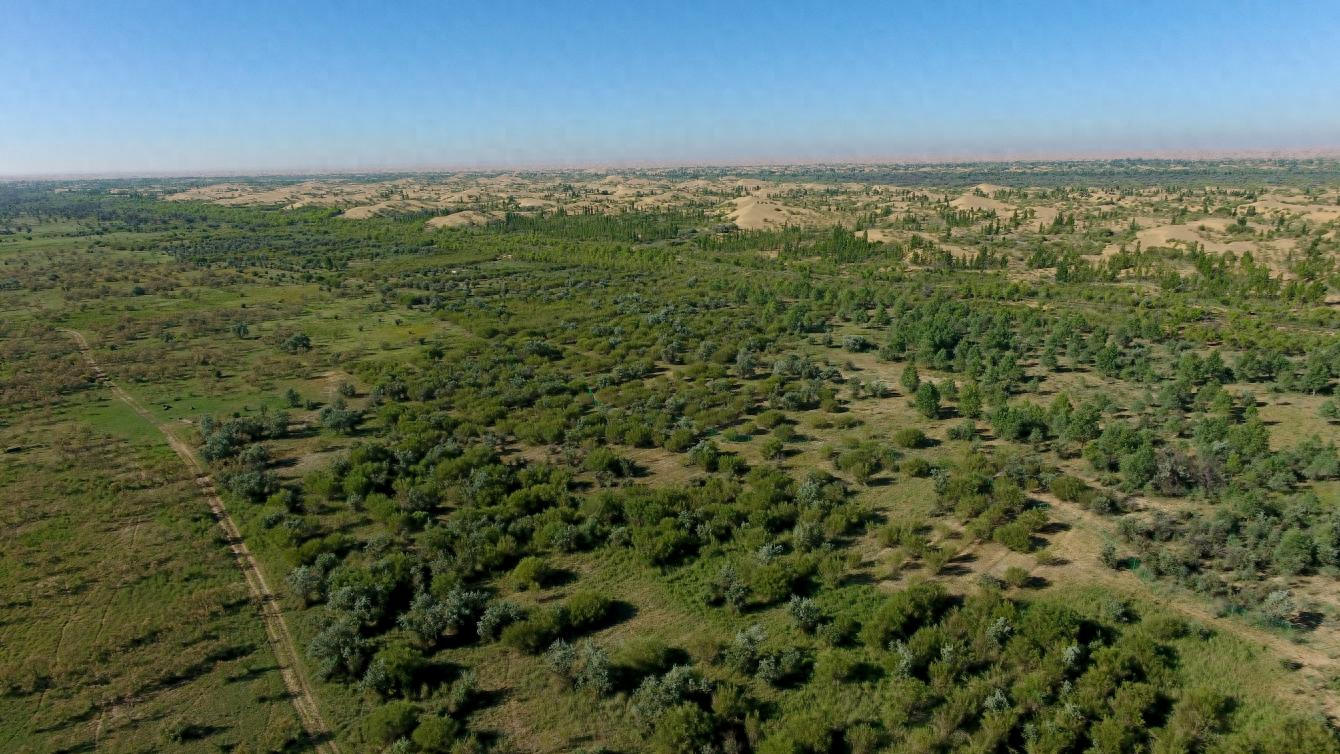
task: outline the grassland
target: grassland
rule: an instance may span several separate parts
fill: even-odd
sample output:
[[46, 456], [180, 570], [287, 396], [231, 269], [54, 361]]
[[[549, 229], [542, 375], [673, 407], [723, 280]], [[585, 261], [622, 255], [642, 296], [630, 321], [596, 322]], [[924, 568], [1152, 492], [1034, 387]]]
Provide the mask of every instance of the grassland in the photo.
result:
[[[0, 640], [4, 649], [1, 747], [9, 751], [137, 751], [226, 746], [238, 751], [271, 751], [302, 738], [255, 608], [190, 475], [156, 434], [138, 416], [104, 392], [87, 385], [50, 406], [6, 409], [0, 441], [7, 448], [0, 491], [6, 536], [0, 575], [6, 600]], [[33, 379], [89, 378], [69, 339], [40, 340], [10, 333], [10, 357], [30, 348], [30, 357], [9, 362]]]

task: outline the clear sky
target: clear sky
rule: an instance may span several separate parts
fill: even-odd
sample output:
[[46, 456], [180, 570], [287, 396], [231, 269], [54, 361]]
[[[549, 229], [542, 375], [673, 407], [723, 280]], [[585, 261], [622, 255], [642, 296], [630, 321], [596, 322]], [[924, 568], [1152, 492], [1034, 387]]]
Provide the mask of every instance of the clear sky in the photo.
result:
[[264, 171], [555, 165], [674, 164], [1211, 152], [1340, 148], [1340, 2], [1194, 2], [1190, 0], [831, 2], [454, 1], [42, 0], [0, 0], [0, 174]]

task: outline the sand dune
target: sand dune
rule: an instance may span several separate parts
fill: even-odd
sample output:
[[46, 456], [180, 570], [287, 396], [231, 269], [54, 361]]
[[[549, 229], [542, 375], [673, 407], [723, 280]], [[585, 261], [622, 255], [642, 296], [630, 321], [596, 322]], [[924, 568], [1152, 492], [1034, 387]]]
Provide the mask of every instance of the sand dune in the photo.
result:
[[[1287, 254], [1297, 247], [1295, 239], [1277, 239], [1273, 240], [1245, 239], [1228, 240], [1215, 236], [1222, 234], [1232, 222], [1225, 218], [1206, 218], [1188, 223], [1171, 225], [1167, 224], [1143, 228], [1136, 233], [1136, 239], [1142, 248], [1167, 247], [1189, 249], [1194, 244], [1199, 244], [1206, 252], [1219, 254], [1230, 253], [1239, 256], [1249, 252], [1259, 263], [1265, 264], [1276, 273], [1287, 274]], [[1107, 257], [1118, 252], [1122, 244], [1112, 243], [1105, 247], [1102, 256]], [[1135, 245], [1127, 243], [1128, 250], [1133, 249]]]
[[[663, 211], [714, 203], [720, 216], [747, 230], [829, 226], [837, 223], [849, 228], [877, 212], [894, 222], [910, 214], [935, 227], [936, 202], [945, 201], [958, 210], [993, 211], [1005, 221], [1017, 210], [1030, 209], [1035, 215], [1019, 232], [1030, 233], [1049, 225], [1060, 212], [1077, 215], [1083, 227], [1106, 227], [1122, 235], [1133, 220], [1140, 226], [1136, 238], [1143, 248], [1201, 246], [1210, 253], [1248, 253], [1283, 274], [1294, 242], [1227, 233], [1235, 218], [1219, 215], [1174, 225], [1168, 222], [1168, 203], [1198, 214], [1203, 200], [1188, 201], [1184, 193], [1152, 188], [1133, 192], [1095, 189], [1060, 201], [1044, 200], [1040, 191], [1030, 191], [1020, 204], [996, 198], [1005, 187], [983, 182], [969, 189], [908, 189], [856, 182], [822, 183], [809, 180], [768, 180], [724, 173], [687, 179], [654, 171], [634, 171], [614, 174], [593, 170], [545, 173], [453, 174], [377, 180], [335, 177], [288, 182], [231, 180], [186, 188], [164, 197], [171, 200], [210, 201], [230, 205], [266, 204], [293, 208], [312, 206], [341, 208], [346, 219], [357, 220], [428, 210], [440, 215], [427, 221], [428, 228], [469, 227], [497, 221], [508, 203], [520, 212], [550, 211], [561, 207], [569, 213], [620, 213], [634, 210]], [[1306, 194], [1299, 190], [1275, 189], [1260, 194], [1248, 207], [1254, 208], [1253, 230], [1265, 230], [1277, 215], [1285, 215], [1324, 224], [1340, 222], [1336, 191]], [[896, 242], [908, 234], [889, 227], [857, 232], [875, 242]], [[1115, 255], [1121, 244], [1106, 245], [1102, 256]]]
[[164, 196], [165, 201], [215, 201], [252, 192], [253, 188], [242, 184], [232, 183], [222, 183], [205, 186], [196, 187]]
[[1327, 223], [1340, 219], [1340, 206], [1330, 206], [1311, 203], [1299, 203], [1287, 202], [1274, 198], [1267, 197], [1256, 201], [1247, 206], [1254, 207], [1259, 214], [1269, 217], [1279, 214], [1300, 216], [1317, 223]]
[[1002, 215], [1008, 214], [1014, 211], [1015, 206], [989, 197], [982, 197], [970, 193], [952, 200], [949, 205], [962, 210], [978, 210], [989, 211], [993, 210]]
[[734, 205], [734, 209], [727, 213], [727, 218], [743, 229], [751, 230], [773, 228], [814, 225], [819, 222], [818, 215], [811, 210], [789, 207], [774, 201], [750, 195], [736, 199], [729, 203]]
[[863, 237], [870, 242], [875, 243], [889, 243], [896, 240], [895, 232], [885, 229], [872, 228], [861, 231], [854, 232], [858, 238]]
[[411, 209], [402, 202], [392, 202], [388, 201], [367, 205], [362, 205], [346, 209], [341, 214], [344, 218], [357, 220], [366, 219], [395, 210], [405, 211]]
[[1058, 208], [1050, 206], [1039, 206], [1037, 207], [1031, 207], [1035, 214], [1034, 224], [1048, 225], [1054, 221], [1060, 211]]
[[486, 224], [495, 220], [500, 219], [493, 213], [489, 213], [472, 210], [467, 210], [460, 212], [432, 218], [427, 221], [428, 228], [462, 227]]

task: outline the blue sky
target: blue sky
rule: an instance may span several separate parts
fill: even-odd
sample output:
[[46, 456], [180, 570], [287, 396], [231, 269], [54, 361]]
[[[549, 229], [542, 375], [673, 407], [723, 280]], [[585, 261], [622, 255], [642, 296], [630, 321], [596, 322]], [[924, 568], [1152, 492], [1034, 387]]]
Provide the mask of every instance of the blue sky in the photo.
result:
[[0, 0], [0, 174], [345, 170], [423, 167], [729, 163], [1340, 148], [1340, 3], [1198, 2], [732, 2], [298, 2]]

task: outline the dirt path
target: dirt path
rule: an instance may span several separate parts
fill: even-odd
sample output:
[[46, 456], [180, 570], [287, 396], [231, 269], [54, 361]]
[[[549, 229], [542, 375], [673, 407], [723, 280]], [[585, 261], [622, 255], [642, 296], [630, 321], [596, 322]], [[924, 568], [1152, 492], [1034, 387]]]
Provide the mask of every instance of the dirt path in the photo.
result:
[[1331, 680], [1340, 674], [1340, 643], [1332, 631], [1314, 631], [1308, 635], [1306, 644], [1296, 643], [1288, 637], [1255, 627], [1230, 617], [1219, 617], [1194, 594], [1178, 595], [1158, 590], [1128, 570], [1114, 571], [1098, 562], [1098, 553], [1104, 541], [1118, 539], [1109, 520], [1044, 492], [1033, 492], [1029, 495], [1050, 505], [1054, 519], [1068, 526], [1067, 530], [1047, 536], [1049, 550], [1063, 559], [1061, 565], [1032, 568], [1037, 574], [1057, 576], [1066, 580], [1102, 584], [1128, 594], [1134, 594], [1180, 612], [1197, 622], [1267, 649], [1281, 659], [1295, 662], [1301, 675], [1313, 685], [1316, 699], [1333, 719], [1340, 718], [1340, 700], [1330, 687]]
[[[1302, 641], [1248, 624], [1239, 618], [1217, 615], [1203, 597], [1167, 583], [1148, 583], [1129, 570], [1114, 570], [1100, 563], [1099, 554], [1104, 542], [1117, 540], [1115, 521], [1061, 500], [1047, 492], [1032, 491], [1029, 497], [1049, 504], [1052, 520], [1065, 526], [1062, 530], [1045, 535], [1048, 551], [1058, 558], [1054, 564], [1040, 565], [1034, 556], [1013, 551], [995, 543], [972, 541], [950, 561], [959, 568], [951, 574], [942, 573], [937, 577], [958, 594], [969, 594], [977, 588], [978, 578], [985, 573], [1002, 579], [1006, 569], [1015, 565], [1045, 579], [1050, 584], [1098, 585], [1117, 595], [1141, 599], [1182, 614], [1185, 618], [1248, 643], [1296, 666], [1299, 684], [1289, 686], [1298, 703], [1319, 705], [1331, 720], [1340, 720], [1340, 695], [1332, 688], [1332, 680], [1340, 676], [1340, 634], [1329, 623], [1302, 636]], [[900, 579], [879, 581], [881, 588], [896, 589], [906, 584]], [[879, 550], [871, 556], [878, 563]]]
[[99, 383], [109, 388], [113, 395], [158, 430], [192, 473], [216, 520], [222, 530], [253, 597], [259, 604], [268, 639], [281, 671], [283, 682], [305, 730], [318, 751], [340, 754], [330, 729], [321, 715], [309, 683], [301, 668], [300, 655], [276, 598], [227, 510], [203, 464], [190, 445], [176, 436], [167, 425], [159, 421], [131, 395], [109, 380], [94, 358], [88, 343], [82, 334], [74, 330], [61, 329], [77, 342], [80, 351]]

